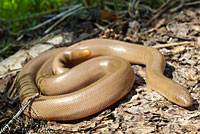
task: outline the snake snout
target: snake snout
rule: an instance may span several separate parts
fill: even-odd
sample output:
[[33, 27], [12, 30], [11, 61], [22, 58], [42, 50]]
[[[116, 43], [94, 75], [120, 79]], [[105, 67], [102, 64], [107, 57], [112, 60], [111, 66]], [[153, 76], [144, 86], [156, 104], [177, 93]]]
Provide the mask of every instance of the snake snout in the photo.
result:
[[182, 93], [177, 96], [175, 96], [175, 100], [177, 104], [183, 107], [189, 107], [193, 105], [193, 101], [191, 96], [189, 92], [188, 93], [187, 89], [184, 89], [183, 92], [185, 93]]

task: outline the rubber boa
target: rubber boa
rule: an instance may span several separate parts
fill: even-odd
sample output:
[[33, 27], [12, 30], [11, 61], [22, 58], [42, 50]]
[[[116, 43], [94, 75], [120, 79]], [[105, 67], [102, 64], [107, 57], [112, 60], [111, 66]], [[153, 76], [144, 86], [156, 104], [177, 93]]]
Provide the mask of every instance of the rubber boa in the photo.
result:
[[19, 74], [17, 80], [17, 87], [21, 103], [24, 104], [30, 97], [39, 92], [41, 95], [37, 98], [33, 100], [31, 104], [25, 112], [28, 115], [41, 120], [73, 120], [86, 117], [96, 113], [110, 106], [128, 94], [132, 89], [134, 81], [134, 73], [130, 63], [135, 64], [142, 64], [146, 65], [146, 83], [148, 87], [156, 91], [166, 98], [170, 101], [182, 107], [190, 107], [193, 103], [191, 96], [187, 89], [174, 81], [164, 76], [163, 73], [165, 66], [165, 61], [163, 55], [158, 50], [151, 47], [107, 39], [91, 39], [89, 40], [85, 40], [68, 47], [58, 48], [50, 50], [34, 58], [25, 65]]

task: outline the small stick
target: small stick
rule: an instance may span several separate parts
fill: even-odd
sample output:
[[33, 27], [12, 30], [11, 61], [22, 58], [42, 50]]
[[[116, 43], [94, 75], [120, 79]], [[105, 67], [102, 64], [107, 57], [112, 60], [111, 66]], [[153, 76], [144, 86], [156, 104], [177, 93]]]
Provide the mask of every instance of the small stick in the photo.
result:
[[130, 10], [130, 12], [134, 12], [135, 4], [136, 0], [132, 0]]
[[164, 44], [153, 46], [151, 47], [156, 48], [158, 48], [156, 49], [161, 48], [170, 47], [175, 46], [189, 44], [194, 44], [194, 42], [185, 41], [185, 42], [172, 43], [168, 44]]
[[82, 7], [78, 7], [80, 8], [73, 10], [75, 11], [72, 11], [65, 15], [61, 18], [49, 28], [44, 32], [46, 34], [51, 30], [62, 21], [67, 17], [73, 14], [82, 9], [84, 8]]
[[12, 119], [1, 129], [0, 134], [2, 134], [9, 126], [15, 119], [16, 121], [16, 119], [27, 107], [31, 102], [32, 100], [39, 96], [39, 93], [36, 93], [36, 94], [29, 98], [26, 102], [20, 109]]
[[6, 50], [11, 46], [13, 45], [13, 43], [9, 43], [8, 46], [7, 44], [5, 48], [4, 46], [4, 48], [0, 50], [0, 54], [4, 52]]
[[193, 5], [200, 4], [200, 1], [193, 1], [195, 2], [191, 2], [185, 3], [185, 6], [189, 6]]
[[20, 70], [21, 72], [21, 68], [17, 69], [14, 69], [8, 72], [1, 74], [0, 75], [0, 79], [6, 77], [8, 75], [19, 72]]
[[[170, 8], [166, 6], [170, 3], [171, 0], [167, 0], [166, 2], [162, 4], [158, 10], [158, 12], [148, 21], [150, 22], [147, 22], [146, 26], [150, 25], [153, 21], [162, 15], [162, 13], [166, 12], [166, 11]], [[166, 7], [168, 8], [165, 8]]]
[[194, 24], [200, 24], [200, 22], [186, 22], [182, 23], [179, 24], [187, 24], [189, 25]]
[[69, 8], [69, 9], [58, 14], [54, 17], [43, 22], [31, 28], [24, 30], [27, 31], [31, 31], [39, 28], [57, 19], [65, 15], [66, 14], [70, 13], [71, 12], [76, 9], [81, 7], [81, 4], [79, 4], [71, 8]]
[[16, 77], [15, 78], [12, 84], [7, 93], [8, 98], [11, 99], [12, 99], [16, 91], [16, 87], [15, 89], [14, 87], [16, 84], [18, 76]]

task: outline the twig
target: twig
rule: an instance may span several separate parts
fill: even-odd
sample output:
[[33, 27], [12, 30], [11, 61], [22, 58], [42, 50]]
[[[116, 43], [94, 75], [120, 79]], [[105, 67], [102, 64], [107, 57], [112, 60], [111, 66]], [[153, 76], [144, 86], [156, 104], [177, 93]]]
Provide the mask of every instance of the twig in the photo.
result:
[[191, 2], [185, 3], [185, 6], [189, 6], [193, 5], [200, 4], [200, 1], [195, 1]]
[[11, 46], [13, 45], [13, 43], [9, 43], [9, 44], [4, 47], [4, 48], [0, 50], [0, 54], [4, 52], [6, 50]]
[[169, 4], [171, 0], [168, 0], [160, 6], [157, 11], [158, 13], [160, 11]]
[[175, 7], [171, 9], [170, 10], [171, 13], [176, 11], [183, 7], [185, 2], [185, 0], [180, 0], [180, 4]]
[[156, 49], [161, 48], [170, 47], [175, 46], [189, 44], [194, 44], [194, 42], [185, 41], [185, 42], [172, 43], [168, 44], [164, 44], [153, 46], [151, 47], [156, 48], [158, 48]]
[[[7, 49], [13, 45], [14, 45], [14, 43], [15, 41], [14, 41], [10, 43], [4, 47], [4, 48], [0, 50], [0, 54], [7, 50]], [[23, 34], [19, 36], [16, 40], [17, 41], [20, 41], [23, 37], [24, 35]]]
[[53, 29], [53, 28], [67, 17], [82, 9], [85, 7], [81, 7], [67, 14], [60, 19], [50, 27], [44, 32], [45, 34], [49, 33], [49, 31]]
[[15, 69], [6, 73], [0, 74], [0, 79], [5, 77], [10, 74], [18, 72], [22, 69], [21, 68], [19, 69]]
[[14, 81], [13, 81], [11, 86], [8, 90], [7, 95], [10, 100], [12, 99], [16, 91], [16, 87], [15, 89], [14, 87], [17, 81], [18, 77], [18, 74], [17, 77], [15, 77]]
[[73, 42], [65, 43], [64, 45], [68, 46], [76, 43], [89, 38], [100, 33], [101, 31], [102, 30], [98, 30], [90, 34], [84, 36], [72, 41]]
[[65, 7], [58, 8], [60, 9], [55, 9], [44, 11], [40, 13], [33, 15], [29, 15], [21, 16], [17, 18], [14, 18], [14, 21], [18, 21], [22, 20], [35, 18], [46, 15], [46, 14], [55, 13], [53, 12], [58, 12], [59, 11], [60, 12], [69, 8], [71, 7], [63, 6]]
[[189, 25], [200, 24], [200, 22], [184, 22], [179, 24], [188, 24]]
[[[172, 0], [167, 0], [166, 2], [161, 5], [157, 12], [149, 21], [146, 25], [147, 27], [149, 25], [156, 19], [160, 16], [162, 16], [160, 15], [169, 9], [169, 8], [167, 6], [170, 2]], [[167, 8], [162, 9], [164, 8], [161, 7], [167, 7]]]
[[99, 28], [97, 29], [99, 29], [103, 31], [105, 30], [105, 28], [99, 24], [98, 23], [94, 23], [95, 26]]
[[[68, 43], [63, 44], [66, 46], [68, 46], [74, 44], [83, 40], [87, 39], [100, 33], [104, 31], [105, 30], [100, 29], [96, 31], [94, 31], [94, 32], [89, 34], [77, 39], [72, 41], [73, 42]], [[113, 24], [117, 22], [113, 22], [104, 27], [104, 29], [106, 29], [113, 25]]]
[[71, 12], [76, 9], [81, 7], [81, 4], [79, 4], [65, 11], [60, 13], [54, 17], [45, 21], [42, 23], [40, 23], [40, 24], [26, 30], [24, 31], [31, 31], [39, 28], [42, 27], [42, 26], [47, 24], [53, 21], [54, 20], [55, 20], [65, 15], [66, 14]]
[[12, 119], [1, 129], [0, 134], [2, 134], [9, 126], [15, 119], [16, 121], [16, 119], [26, 108], [31, 102], [32, 100], [39, 96], [39, 93], [36, 93], [36, 94], [29, 98], [26, 102], [20, 109]]
[[136, 0], [132, 0], [130, 10], [130, 12], [134, 12], [135, 4]]

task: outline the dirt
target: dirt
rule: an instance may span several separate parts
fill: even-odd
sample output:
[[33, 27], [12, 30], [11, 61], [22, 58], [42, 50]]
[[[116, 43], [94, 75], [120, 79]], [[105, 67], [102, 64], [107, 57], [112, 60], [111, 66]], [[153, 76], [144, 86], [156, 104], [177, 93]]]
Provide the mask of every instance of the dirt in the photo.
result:
[[[147, 26], [148, 20], [142, 19], [135, 20], [129, 19], [119, 20], [107, 26], [103, 32], [99, 31], [100, 26], [84, 22], [85, 29], [80, 28], [76, 31], [70, 32], [64, 28], [64, 30], [56, 35], [61, 39], [59, 44], [43, 42], [42, 43], [47, 45], [50, 44], [54, 47], [64, 46], [76, 40], [92, 38], [96, 37], [113, 39], [142, 44], [148, 46], [157, 46], [161, 53], [165, 56], [167, 65], [164, 74], [175, 81], [187, 88], [193, 97], [194, 105], [188, 108], [183, 108], [171, 103], [156, 92], [146, 88], [145, 79], [145, 67], [138, 65], [132, 65], [136, 73], [136, 83], [131, 92], [124, 98], [115, 104], [104, 110], [94, 115], [77, 121], [65, 122], [39, 121], [26, 116], [22, 114], [15, 122], [10, 125], [8, 133], [20, 133], [24, 132], [29, 133], [106, 133], [124, 133], [145, 134], [149, 133], [170, 134], [184, 134], [188, 133], [196, 134], [200, 133], [200, 60], [200, 8], [186, 8], [171, 14], [164, 14], [155, 20], [151, 25]], [[1, 77], [0, 86], [1, 91], [0, 108], [0, 123], [2, 127], [11, 119], [9, 115], [14, 115], [19, 109], [20, 103], [16, 93], [15, 94], [13, 99], [8, 100], [6, 92], [7, 94], [8, 87], [10, 87], [17, 73], [10, 70], [11, 65], [8, 66], [4, 65], [5, 70], [4, 77]], [[28, 55], [22, 55], [26, 57], [19, 62], [23, 63]], [[21, 69], [21, 64], [15, 69]], [[172, 47], [168, 45], [172, 43]], [[30, 52], [26, 50], [26, 54]], [[6, 75], [9, 72], [14, 72]], [[42, 53], [37, 51], [36, 53]]]

